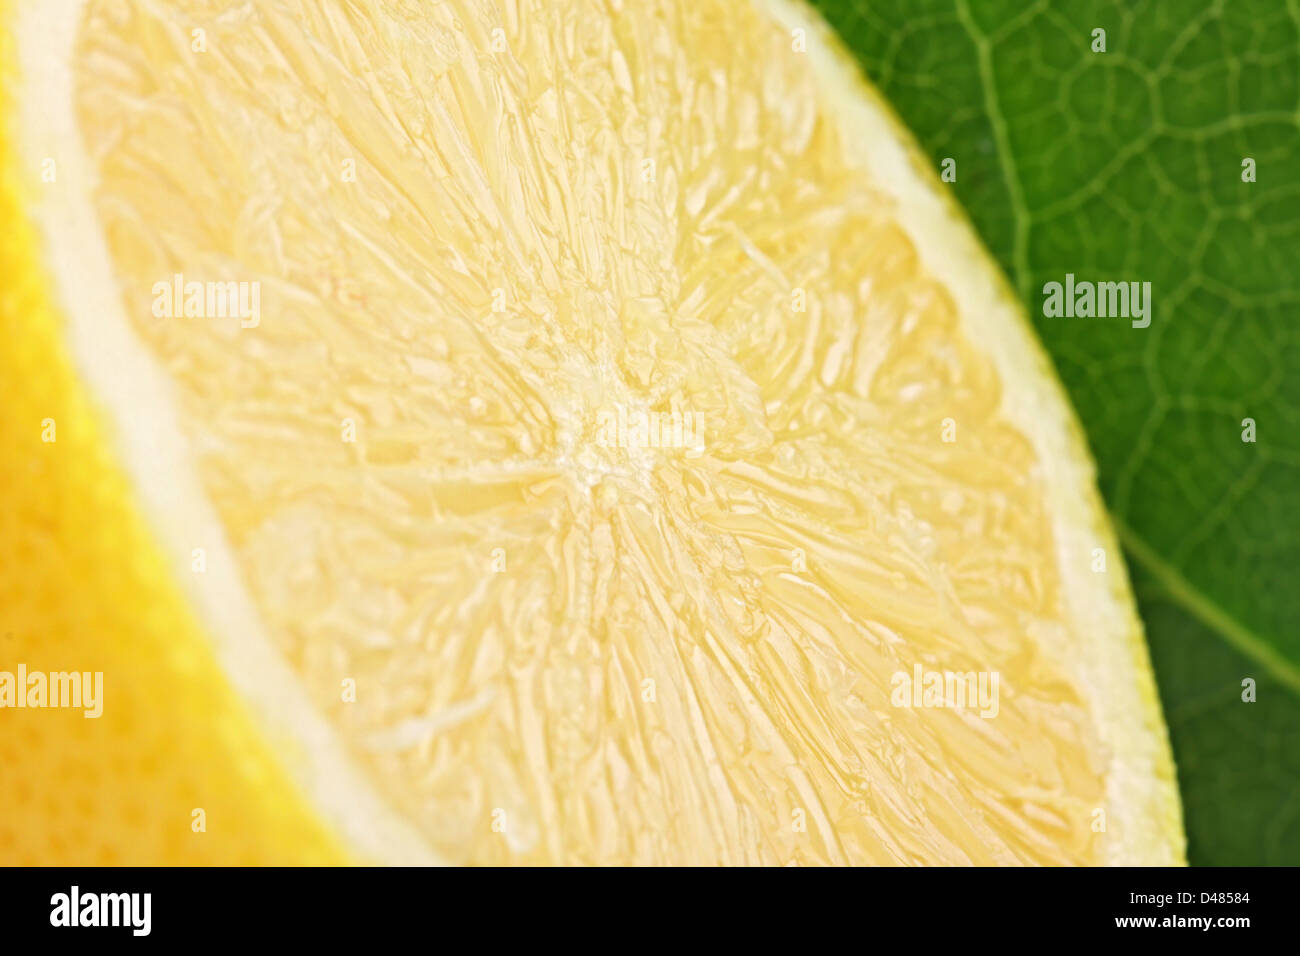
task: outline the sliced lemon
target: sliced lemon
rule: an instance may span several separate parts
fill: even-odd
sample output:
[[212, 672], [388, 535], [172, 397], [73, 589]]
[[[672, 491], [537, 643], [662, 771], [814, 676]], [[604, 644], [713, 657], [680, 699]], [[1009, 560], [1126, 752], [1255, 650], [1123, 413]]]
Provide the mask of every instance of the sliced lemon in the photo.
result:
[[6, 402], [0, 412], [1, 666], [103, 672], [103, 716], [35, 708], [0, 711], [0, 756], [19, 782], [0, 788], [0, 859], [7, 862], [898, 863], [1177, 863], [1184, 855], [1173, 769], [1139, 623], [1082, 438], [1051, 368], [997, 271], [894, 117], [809, 9], [779, 0], [235, 3], [26, 0], [8, 5], [2, 201]]

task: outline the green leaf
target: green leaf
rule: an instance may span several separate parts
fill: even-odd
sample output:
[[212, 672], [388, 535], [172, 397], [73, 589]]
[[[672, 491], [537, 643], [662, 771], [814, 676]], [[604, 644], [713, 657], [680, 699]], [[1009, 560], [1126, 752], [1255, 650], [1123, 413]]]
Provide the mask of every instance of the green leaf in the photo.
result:
[[[1192, 862], [1202, 864], [1300, 864], [1300, 370], [1300, 2], [1273, 0], [1051, 3], [1031, 0], [814, 0], [939, 167], [945, 157], [956, 159], [955, 193], [1020, 294], [1079, 411], [1098, 462], [1100, 483], [1133, 570], [1179, 771]], [[1069, 273], [1081, 280], [1151, 282], [1151, 326], [1136, 329], [1123, 318], [1047, 318], [1042, 286]], [[1256, 680], [1256, 703], [1242, 702], [1245, 678]], [[1256, 442], [1243, 442], [1243, 418], [1255, 420]], [[1243, 159], [1254, 159], [1256, 182], [1243, 182]], [[1105, 29], [1105, 52], [1092, 51], [1096, 29]]]

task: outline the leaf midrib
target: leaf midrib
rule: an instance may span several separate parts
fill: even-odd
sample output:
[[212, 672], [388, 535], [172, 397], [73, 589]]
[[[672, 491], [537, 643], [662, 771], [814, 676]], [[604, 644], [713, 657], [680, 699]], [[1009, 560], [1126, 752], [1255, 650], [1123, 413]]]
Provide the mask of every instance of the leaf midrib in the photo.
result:
[[[1111, 517], [1122, 542], [1136, 560], [1161, 586], [1170, 600], [1232, 647], [1265, 669], [1269, 675], [1300, 696], [1300, 666], [1288, 659], [1258, 633], [1223, 609], [1185, 577], [1178, 568], [1166, 560], [1112, 510]], [[967, 0], [955, 0], [956, 17], [974, 46], [985, 108], [992, 128], [996, 148], [1012, 208], [1013, 222], [1012, 262], [1016, 286], [1023, 300], [1028, 298], [1027, 215], [1014, 153], [1010, 145], [992, 77], [991, 52], [988, 39], [976, 25]], [[1288, 0], [1288, 7], [1296, 9], [1297, 0]]]
[[1112, 521], [1125, 548], [1162, 587], [1169, 599], [1239, 652], [1265, 669], [1269, 675], [1285, 685], [1294, 693], [1300, 696], [1300, 667], [1288, 659], [1257, 632], [1223, 609], [1153, 548], [1119, 516], [1112, 513]]

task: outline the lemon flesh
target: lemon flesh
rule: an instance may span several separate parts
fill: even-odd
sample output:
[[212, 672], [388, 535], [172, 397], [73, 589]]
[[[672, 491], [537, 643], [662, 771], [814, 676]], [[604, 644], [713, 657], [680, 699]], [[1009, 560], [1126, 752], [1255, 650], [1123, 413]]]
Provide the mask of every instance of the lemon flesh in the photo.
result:
[[[94, 0], [45, 4], [16, 18], [25, 89], [53, 90], [38, 105], [19, 98], [18, 155], [26, 171], [57, 154], [64, 185], [31, 201], [71, 353], [164, 556], [211, 637], [213, 682], [244, 701], [261, 742], [295, 782], [261, 781], [269, 802], [300, 792], [308, 820], [297, 851], [331, 858], [326, 829], [363, 858], [480, 863], [1176, 863], [1183, 854], [1172, 769], [1131, 598], [1077, 430], [1049, 369], [993, 270], [892, 119], [802, 7], [717, 0], [642, 2], [152, 4]], [[938, 673], [975, 674], [996, 697], [962, 705], [899, 694], [910, 678]], [[238, 816], [263, 814], [256, 779]], [[45, 38], [21, 27], [64, 17]]]

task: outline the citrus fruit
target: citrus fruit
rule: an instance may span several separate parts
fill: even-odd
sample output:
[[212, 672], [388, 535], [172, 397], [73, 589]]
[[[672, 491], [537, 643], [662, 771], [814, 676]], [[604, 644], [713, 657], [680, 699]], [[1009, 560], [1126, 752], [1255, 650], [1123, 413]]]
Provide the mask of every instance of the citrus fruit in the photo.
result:
[[10, 0], [3, 8], [5, 66], [0, 191], [4, 403], [0, 408], [0, 670], [102, 676], [102, 712], [36, 704], [0, 710], [0, 862], [432, 862], [491, 864], [1064, 864], [1181, 862], [1183, 845], [1173, 770], [1139, 622], [1080, 431], [1022, 312], [912, 141], [810, 10], [777, 0], [409, 2]]

